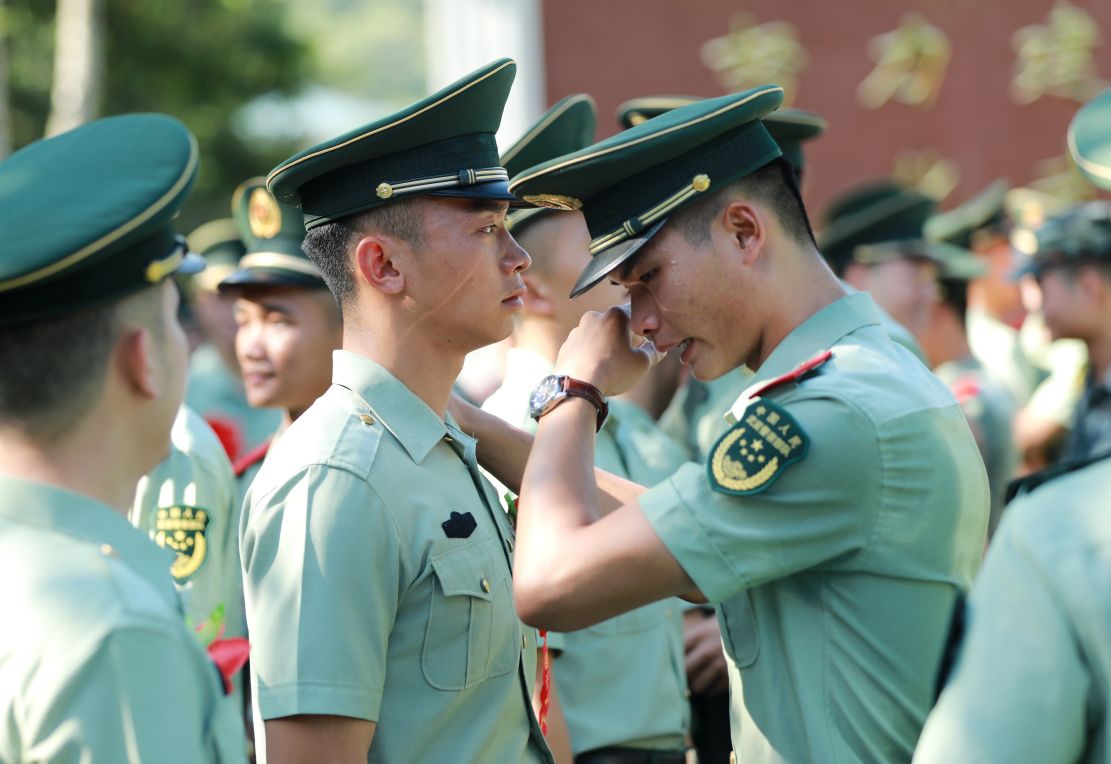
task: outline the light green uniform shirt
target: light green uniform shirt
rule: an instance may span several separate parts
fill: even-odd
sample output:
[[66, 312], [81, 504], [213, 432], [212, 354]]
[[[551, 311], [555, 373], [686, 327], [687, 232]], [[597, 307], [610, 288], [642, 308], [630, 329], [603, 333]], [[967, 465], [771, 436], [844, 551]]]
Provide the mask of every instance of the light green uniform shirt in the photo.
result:
[[991, 509], [989, 521], [989, 536], [995, 531], [1002, 513], [1006, 488], [1014, 476], [1018, 461], [1018, 452], [1013, 436], [1013, 420], [1016, 408], [1008, 391], [989, 376], [979, 361], [971, 356], [939, 365], [934, 371], [936, 375], [949, 386], [973, 428], [986, 470], [991, 494]]
[[42, 484], [0, 475], [0, 602], [4, 625], [0, 634], [0, 762], [154, 762], [244, 762], [244, 732], [238, 705], [225, 694], [215, 667], [194, 634], [184, 624], [181, 606], [168, 570], [173, 557], [130, 526], [122, 514], [87, 497]]
[[1073, 339], [1062, 339], [1051, 341], [1043, 319], [1040, 314], [1029, 314], [1020, 331], [1019, 340], [1023, 351], [1041, 370], [1041, 376], [1027, 403], [1027, 409], [1040, 419], [1056, 423], [1066, 430], [1071, 427], [1078, 403], [1082, 394], [1087, 366], [1087, 349], [1082, 341]]
[[475, 441], [439, 417], [389, 372], [363, 356], [336, 350], [331, 388], [295, 421], [274, 446], [248, 492], [241, 528], [248, 622], [252, 636], [252, 686], [257, 713], [263, 719], [322, 713], [378, 722], [369, 762], [551, 762], [530, 702], [536, 667], [536, 633], [517, 619], [510, 588], [514, 531], [474, 460]]
[[[682, 630], [683, 603], [671, 598], [642, 607], [580, 631], [549, 635], [551, 646], [561, 651], [553, 665], [552, 674], [575, 754], [607, 746], [683, 750], [689, 722]], [[651, 417], [636, 405], [619, 399], [610, 399], [610, 416], [595, 440], [595, 462], [600, 468], [644, 485], [654, 485], [671, 474], [686, 461], [683, 449], [660, 432]], [[519, 427], [534, 431], [537, 423], [528, 416], [528, 400], [534, 387], [554, 369], [550, 361], [527, 350], [512, 349], [507, 356], [506, 373], [501, 387], [484, 403], [482, 408]]]
[[934, 680], [957, 593], [969, 586], [984, 544], [989, 498], [984, 468], [962, 412], [943, 383], [884, 333], [869, 295], [852, 294], [821, 310], [789, 334], [773, 351], [755, 377], [752, 391], [830, 348], [833, 357], [803, 381], [778, 384], [748, 405], [743, 395], [732, 411], [744, 423], [767, 400], [786, 412], [809, 438], [808, 452], [754, 492], [736, 497], [712, 489], [706, 465], [689, 465], [638, 499], [646, 516], [676, 559], [718, 610], [730, 671], [732, 736], [739, 762], [908, 761], [931, 703]]
[[[232, 468], [221, 444], [205, 421], [186, 406], [181, 406], [171, 430], [171, 450], [167, 458], [139, 482], [130, 517], [132, 524], [149, 535], [159, 545], [175, 552], [170, 571], [185, 603], [188, 621], [193, 626], [223, 622], [224, 638], [246, 636], [242, 577], [238, 545], [239, 506], [236, 502], [236, 485]], [[237, 676], [233, 684], [235, 697], [242, 698], [241, 678]]]
[[[706, 460], [713, 445], [729, 425], [724, 416], [741, 393], [752, 383], [753, 372], [743, 366], [707, 383], [691, 378], [678, 392], [660, 419], [660, 426], [667, 435], [686, 446], [693, 461], [702, 462]], [[924, 353], [914, 336], [878, 305], [873, 304], [881, 326], [892, 340], [906, 349], [923, 364], [927, 363]], [[842, 282], [847, 292], [858, 293], [854, 288]]]
[[242, 381], [238, 374], [226, 365], [216, 348], [208, 342], [199, 346], [192, 354], [190, 358], [186, 396], [186, 404], [205, 418], [218, 418], [231, 423], [237, 428], [243, 439], [241, 453], [245, 453], [268, 438], [280, 424], [282, 414], [276, 409], [251, 407], [246, 399]]
[[1019, 331], [980, 310], [970, 308], [967, 313], [967, 336], [972, 353], [981, 363], [989, 376], [1005, 387], [1017, 408], [1024, 406], [1045, 374], [1026, 355], [1019, 340]]
[[1111, 729], [1111, 518], [1106, 501], [1111, 492], [1111, 460], [1104, 460], [1055, 479], [1014, 501], [1008, 508], [971, 593], [966, 616], [967, 630], [950, 679], [925, 727], [915, 757], [915, 762], [1006, 762], [1010, 764], [1053, 762], [1107, 762], [1111, 756], [1108, 734]]

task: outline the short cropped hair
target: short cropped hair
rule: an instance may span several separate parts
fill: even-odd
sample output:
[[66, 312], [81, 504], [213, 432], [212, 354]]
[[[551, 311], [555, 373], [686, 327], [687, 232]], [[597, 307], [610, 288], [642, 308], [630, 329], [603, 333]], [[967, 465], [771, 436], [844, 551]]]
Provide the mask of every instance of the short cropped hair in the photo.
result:
[[423, 215], [420, 196], [399, 200], [314, 227], [308, 231], [302, 245], [304, 251], [317, 267], [328, 287], [335, 297], [341, 313], [355, 294], [355, 274], [351, 251], [365, 234], [377, 233], [405, 241], [415, 248], [421, 246], [423, 235]]
[[54, 443], [94, 406], [104, 389], [109, 361], [121, 327], [131, 319], [151, 329], [156, 348], [165, 335], [162, 321], [160, 288], [150, 288], [111, 303], [82, 309], [57, 317], [38, 319], [0, 326], [0, 422], [0, 426], [13, 428], [39, 443]]
[[693, 245], [704, 245], [709, 241], [711, 224], [728, 203], [738, 198], [745, 198], [757, 201], [772, 210], [786, 234], [801, 244], [817, 245], [796, 180], [795, 172], [790, 164], [782, 158], [777, 158], [760, 169], [713, 192], [707, 197], [679, 210], [672, 218], [672, 225]]

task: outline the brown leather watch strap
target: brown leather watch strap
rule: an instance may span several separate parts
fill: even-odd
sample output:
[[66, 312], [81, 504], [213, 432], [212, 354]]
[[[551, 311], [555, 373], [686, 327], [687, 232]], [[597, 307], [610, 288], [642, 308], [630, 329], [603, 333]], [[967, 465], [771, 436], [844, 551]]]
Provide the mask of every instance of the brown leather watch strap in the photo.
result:
[[608, 415], [608, 400], [597, 387], [589, 383], [566, 376], [561, 376], [562, 388], [568, 397], [579, 397], [591, 403], [597, 411], [597, 419], [596, 432], [600, 431]]

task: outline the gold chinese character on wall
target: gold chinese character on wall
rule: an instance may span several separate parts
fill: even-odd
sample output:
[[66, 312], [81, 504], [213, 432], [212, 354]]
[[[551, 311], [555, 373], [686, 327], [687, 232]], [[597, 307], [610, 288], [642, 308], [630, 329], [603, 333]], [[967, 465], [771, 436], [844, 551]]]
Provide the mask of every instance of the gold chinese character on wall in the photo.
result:
[[904, 150], [896, 154], [892, 176], [900, 185], [916, 189], [922, 193], [938, 201], [947, 197], [958, 184], [960, 176], [959, 170], [955, 162], [940, 155], [936, 150], [930, 149]]
[[912, 12], [905, 15], [896, 29], [872, 38], [868, 45], [869, 54], [876, 66], [858, 86], [858, 100], [867, 109], [877, 109], [891, 100], [910, 106], [926, 108], [932, 105], [940, 92], [951, 54], [951, 46], [943, 31], [930, 23], [919, 13]]
[[732, 17], [727, 35], [709, 40], [702, 45], [701, 54], [702, 62], [715, 73], [723, 87], [732, 92], [769, 83], [781, 84], [785, 92], [784, 105], [791, 105], [797, 92], [799, 75], [806, 66], [807, 58], [793, 26], [787, 22], [775, 21], [758, 24], [753, 14], [742, 12]]
[[1097, 75], [1093, 51], [1100, 43], [1100, 32], [1090, 13], [1063, 0], [1052, 8], [1045, 23], [1021, 28], [1014, 33], [1012, 45], [1016, 53], [1015, 70], [1011, 85], [1013, 98], [1020, 104], [1028, 104], [1047, 94], [1084, 102], [1107, 86]]

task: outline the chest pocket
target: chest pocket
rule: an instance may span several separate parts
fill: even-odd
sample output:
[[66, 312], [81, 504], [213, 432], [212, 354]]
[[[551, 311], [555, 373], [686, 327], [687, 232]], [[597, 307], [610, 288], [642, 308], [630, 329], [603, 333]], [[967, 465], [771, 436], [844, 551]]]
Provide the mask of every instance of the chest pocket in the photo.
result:
[[434, 582], [421, 661], [424, 677], [435, 688], [445, 690], [460, 690], [472, 687], [488, 679], [508, 673], [517, 667], [521, 648], [520, 626], [513, 606], [510, 580], [501, 549], [488, 537], [437, 555], [431, 559]]
[[755, 663], [759, 652], [759, 640], [757, 627], [748, 592], [742, 591], [722, 603], [718, 610], [725, 652], [739, 669], [748, 667]]

